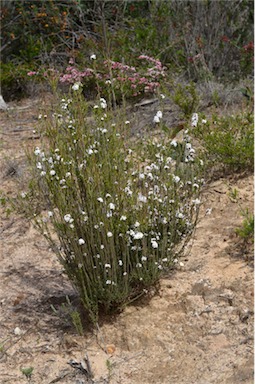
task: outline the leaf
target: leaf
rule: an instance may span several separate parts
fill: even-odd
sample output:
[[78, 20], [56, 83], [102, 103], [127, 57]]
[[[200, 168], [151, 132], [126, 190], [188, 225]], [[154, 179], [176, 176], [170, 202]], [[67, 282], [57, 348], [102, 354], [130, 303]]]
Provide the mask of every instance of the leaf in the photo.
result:
[[26, 368], [21, 368], [21, 372], [28, 378], [30, 378], [34, 369], [34, 367], [28, 367]]

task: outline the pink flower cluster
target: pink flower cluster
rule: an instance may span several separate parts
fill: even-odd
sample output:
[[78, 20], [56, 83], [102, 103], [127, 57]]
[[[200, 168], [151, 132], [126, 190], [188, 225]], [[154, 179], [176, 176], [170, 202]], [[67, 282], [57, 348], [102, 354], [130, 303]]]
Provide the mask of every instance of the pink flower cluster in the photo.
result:
[[61, 76], [60, 77], [60, 82], [73, 84], [73, 83], [77, 82], [81, 82], [81, 80], [85, 77], [91, 77], [95, 74], [94, 73], [93, 69], [87, 68], [83, 71], [80, 71], [76, 68], [72, 66], [70, 66], [66, 68], [66, 73]]
[[[51, 68], [42, 74], [44, 78], [49, 78], [54, 77], [60, 80], [60, 82], [70, 84], [81, 83], [86, 79], [93, 78], [98, 80], [99, 89], [103, 89], [108, 82], [112, 83], [113, 87], [119, 92], [125, 91], [125, 93], [133, 96], [137, 96], [144, 93], [154, 93], [159, 86], [159, 81], [164, 75], [164, 68], [159, 60], [153, 58], [142, 54], [138, 59], [143, 59], [154, 65], [148, 68], [148, 65], [138, 70], [134, 67], [115, 61], [109, 60], [103, 62], [105, 69], [101, 73], [91, 68], [86, 68], [82, 71], [76, 68], [74, 59], [69, 59], [69, 65], [62, 74]], [[29, 76], [38, 75], [38, 72], [31, 71], [26, 74]]]
[[132, 96], [136, 96], [144, 92], [147, 93], [154, 93], [159, 86], [159, 78], [164, 76], [164, 69], [160, 61], [145, 55], [141, 55], [138, 59], [145, 59], [155, 65], [151, 68], [147, 68], [143, 73], [138, 72], [135, 67], [128, 66], [116, 61], [104, 61], [105, 66], [111, 64], [111, 69], [118, 72], [118, 74], [114, 79], [121, 83], [127, 88], [133, 90]]
[[29, 76], [33, 76], [38, 74], [39, 73], [34, 71], [30, 71], [26, 74]]
[[111, 69], [115, 70], [117, 69], [121, 71], [121, 72], [125, 72], [129, 71], [136, 72], [136, 68], [135, 67], [131, 67], [127, 65], [125, 65], [119, 62], [113, 61], [104, 61], [104, 65], [107, 66], [108, 66], [109, 62], [111, 65]]
[[141, 59], [146, 60], [154, 64], [155, 64], [156, 69], [161, 72], [164, 69], [161, 62], [159, 61], [161, 60], [155, 59], [147, 55], [141, 55], [137, 58]]
[[252, 40], [251, 42], [250, 42], [246, 45], [243, 46], [244, 51], [249, 53], [253, 53], [254, 49], [254, 44]]

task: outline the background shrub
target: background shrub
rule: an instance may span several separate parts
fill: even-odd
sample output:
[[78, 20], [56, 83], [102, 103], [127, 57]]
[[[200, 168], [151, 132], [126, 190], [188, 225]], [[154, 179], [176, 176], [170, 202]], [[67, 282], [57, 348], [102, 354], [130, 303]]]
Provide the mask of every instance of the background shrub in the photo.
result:
[[[253, 74], [253, 56], [254, 52], [253, 37], [253, 2], [249, 0], [218, 1], [158, 0], [131, 1], [83, 0], [44, 1], [30, 0], [1, 0], [1, 60], [3, 64], [12, 63], [16, 65], [28, 63], [31, 71], [43, 66], [63, 68], [71, 58], [75, 58], [78, 64], [87, 67], [92, 52], [103, 60], [111, 60], [130, 65], [137, 65], [136, 58], [142, 54], [157, 58], [174, 73], [182, 73], [186, 79], [197, 81], [217, 79], [235, 81]], [[5, 80], [8, 76], [8, 66], [2, 66], [3, 77], [2, 87], [5, 97], [11, 84]]]
[[216, 169], [227, 172], [237, 172], [244, 171], [253, 172], [254, 168], [254, 141], [253, 114], [248, 111], [244, 111], [246, 112], [237, 113], [233, 115], [220, 117], [216, 115], [207, 120], [200, 118], [197, 126], [192, 133], [200, 140], [205, 152], [205, 160], [209, 168], [216, 166]]

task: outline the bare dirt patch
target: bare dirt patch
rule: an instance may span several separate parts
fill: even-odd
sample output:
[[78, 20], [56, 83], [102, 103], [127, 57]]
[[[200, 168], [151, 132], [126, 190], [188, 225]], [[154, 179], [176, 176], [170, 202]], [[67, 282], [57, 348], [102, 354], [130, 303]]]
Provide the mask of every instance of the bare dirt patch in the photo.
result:
[[[27, 221], [13, 215], [6, 217], [1, 206], [0, 237], [1, 244], [0, 299], [0, 321], [1, 325], [0, 342], [0, 375], [2, 383], [15, 384], [29, 382], [20, 369], [28, 367], [34, 368], [30, 382], [35, 384], [68, 383], [157, 384], [226, 384], [253, 383], [253, 257], [251, 244], [241, 244], [235, 233], [235, 229], [242, 221], [239, 204], [229, 198], [229, 190], [235, 188], [239, 190], [239, 203], [245, 208], [253, 209], [253, 177], [249, 176], [238, 180], [221, 179], [210, 184], [204, 190], [199, 224], [192, 242], [187, 249], [187, 256], [182, 260], [183, 266], [178, 266], [175, 272], [160, 281], [160, 291], [149, 301], [131, 305], [115, 318], [103, 322], [97, 331], [85, 326], [84, 336], [78, 336], [66, 314], [61, 307], [68, 295], [75, 306], [76, 294], [63, 273], [58, 261], [46, 242]], [[1, 190], [12, 195], [17, 189], [17, 180], [21, 181], [25, 171], [24, 147], [37, 145], [37, 138], [33, 131], [37, 122], [38, 108], [43, 108], [43, 99], [33, 100], [24, 100], [9, 111], [1, 112]], [[79, 363], [87, 355], [95, 378], [87, 378]], [[58, 317], [52, 309], [51, 304], [60, 311]], [[71, 359], [77, 363], [70, 364]]]

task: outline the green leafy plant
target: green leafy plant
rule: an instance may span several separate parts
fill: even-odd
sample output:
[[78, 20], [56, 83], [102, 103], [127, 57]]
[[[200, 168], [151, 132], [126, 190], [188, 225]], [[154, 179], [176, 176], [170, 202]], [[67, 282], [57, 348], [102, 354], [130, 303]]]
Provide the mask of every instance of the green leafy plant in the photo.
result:
[[21, 368], [22, 375], [23, 373], [30, 381], [34, 368], [35, 367], [24, 367], [26, 368]]
[[65, 320], [69, 317], [77, 333], [81, 336], [85, 335], [84, 334], [83, 324], [81, 318], [79, 311], [75, 308], [71, 302], [69, 297], [67, 295], [66, 297], [66, 303], [62, 303], [62, 304], [58, 309], [53, 305], [51, 305], [53, 312], [61, 318], [63, 317]]
[[205, 159], [208, 168], [215, 166], [217, 170], [220, 170], [225, 172], [236, 171], [240, 172], [245, 171], [252, 172], [254, 168], [253, 160], [254, 152], [253, 142], [254, 142], [253, 120], [253, 116], [250, 112], [246, 111], [235, 115], [221, 117], [214, 115], [210, 120], [202, 119], [200, 118], [196, 127], [194, 127], [193, 133], [200, 141], [204, 149]]
[[196, 112], [197, 108], [199, 104], [199, 97], [197, 93], [195, 84], [192, 81], [190, 84], [186, 85], [177, 84], [177, 85], [173, 94], [171, 98], [172, 98], [173, 102], [179, 107], [182, 114], [184, 118], [189, 119], [194, 112]]
[[241, 227], [236, 229], [236, 233], [237, 233], [239, 237], [247, 241], [248, 240], [252, 240], [254, 243], [254, 215], [250, 213], [248, 209], [244, 210], [242, 210], [242, 215], [244, 218], [243, 222], [241, 226]]
[[107, 359], [106, 361], [106, 365], [108, 373], [108, 380], [112, 380], [111, 379], [113, 375], [114, 363], [111, 362], [110, 359]]

